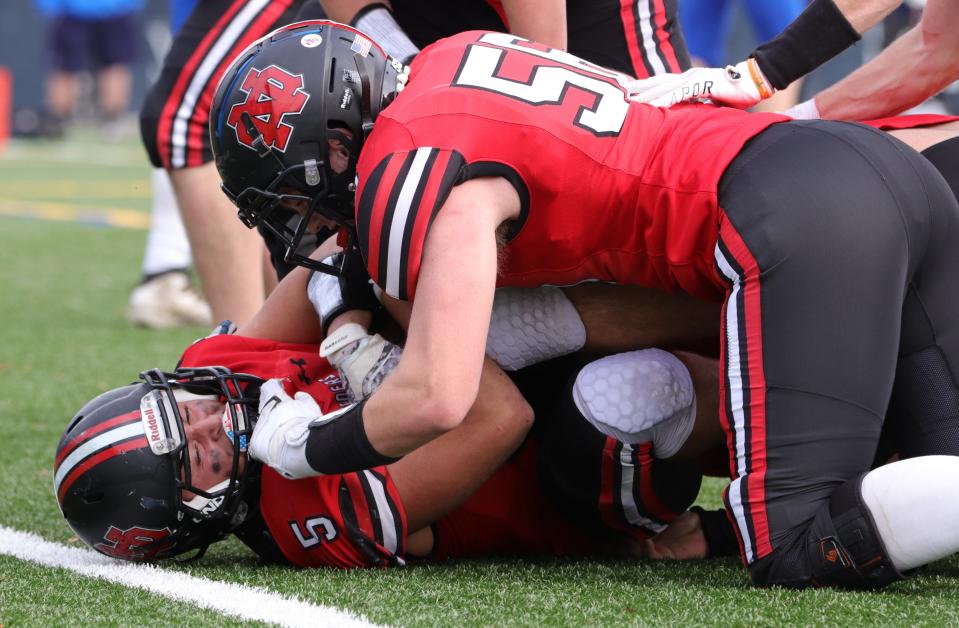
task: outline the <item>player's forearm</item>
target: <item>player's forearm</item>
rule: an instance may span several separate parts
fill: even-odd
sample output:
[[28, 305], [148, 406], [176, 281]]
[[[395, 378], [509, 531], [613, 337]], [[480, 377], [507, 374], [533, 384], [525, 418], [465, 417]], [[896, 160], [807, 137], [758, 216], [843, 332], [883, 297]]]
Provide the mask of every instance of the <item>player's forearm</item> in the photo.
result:
[[491, 360], [487, 360], [482, 374], [479, 396], [460, 427], [440, 437], [391, 466], [391, 475], [402, 497], [407, 514], [407, 522], [411, 532], [431, 524], [460, 505], [485, 482], [500, 465], [519, 447], [532, 425], [533, 412], [513, 383]]
[[567, 50], [567, 31], [566, 8], [565, 0], [503, 0], [502, 5], [508, 21], [510, 32], [516, 35], [544, 44], [553, 48]]
[[[894, 115], [922, 102], [959, 78], [959, 39], [952, 33], [947, 33], [942, 23], [932, 24], [930, 19], [925, 20], [909, 31], [884, 50], [880, 55], [839, 82], [818, 94], [815, 100], [821, 117], [829, 119], [862, 120]], [[959, 10], [954, 10], [956, 19], [945, 23], [959, 26]]]

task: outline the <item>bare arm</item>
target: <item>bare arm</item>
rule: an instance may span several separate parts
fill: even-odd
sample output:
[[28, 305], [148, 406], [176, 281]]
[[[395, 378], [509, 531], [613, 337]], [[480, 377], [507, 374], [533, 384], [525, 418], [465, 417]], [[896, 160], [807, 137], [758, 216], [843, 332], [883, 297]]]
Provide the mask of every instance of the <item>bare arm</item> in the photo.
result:
[[445, 204], [438, 213], [426, 242], [405, 348], [398, 366], [366, 403], [363, 416], [366, 433], [375, 451], [388, 456], [403, 455], [460, 424], [476, 397], [480, 378], [497, 271], [497, 247], [495, 232], [500, 223], [519, 212], [519, 199], [515, 189], [505, 179], [486, 178], [468, 181], [454, 188]]
[[402, 497], [407, 514], [408, 529], [412, 532], [429, 525], [459, 506], [488, 479], [493, 472], [513, 453], [523, 440], [532, 424], [533, 412], [509, 378], [488, 358], [482, 370], [480, 393], [461, 426], [431, 442], [390, 466], [391, 474]]
[[[297, 267], [286, 276], [271, 293], [263, 305], [252, 319], [238, 328], [237, 333], [246, 337], [267, 339], [290, 343], [319, 343], [323, 339], [318, 316], [307, 296], [306, 286], [310, 271], [303, 267]], [[368, 325], [370, 321], [368, 313], [359, 311], [342, 314], [331, 327], [331, 331], [341, 324], [352, 322]], [[338, 251], [334, 238], [330, 238], [311, 254], [312, 259], [320, 260]]]
[[959, 78], [959, 36], [955, 33], [959, 25], [959, 3], [954, 0], [929, 0], [919, 23], [872, 60], [836, 84], [819, 93], [815, 98], [821, 117], [831, 119], [862, 120], [894, 115], [922, 102]]
[[511, 33], [558, 49], [567, 50], [567, 25], [565, 0], [501, 0]]

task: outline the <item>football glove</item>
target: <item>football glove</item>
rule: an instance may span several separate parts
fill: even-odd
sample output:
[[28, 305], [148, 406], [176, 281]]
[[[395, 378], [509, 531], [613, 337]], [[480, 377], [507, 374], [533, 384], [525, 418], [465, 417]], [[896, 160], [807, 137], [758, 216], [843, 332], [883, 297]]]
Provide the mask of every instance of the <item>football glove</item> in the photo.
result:
[[316, 401], [307, 392], [297, 392], [292, 398], [285, 390], [281, 379], [269, 379], [260, 388], [259, 414], [248, 449], [250, 457], [269, 466], [288, 479], [296, 479], [320, 475], [308, 463], [306, 457], [306, 443], [312, 424], [335, 418], [336, 413], [324, 416]]
[[664, 74], [633, 81], [626, 85], [630, 99], [660, 107], [668, 107], [680, 103], [711, 101], [717, 104], [727, 105], [738, 108], [748, 108], [773, 95], [775, 90], [763, 74], [755, 60], [751, 58], [740, 63], [722, 68], [693, 68], [681, 74]]
[[324, 259], [323, 263], [337, 267], [342, 267], [342, 273], [338, 276], [316, 271], [312, 271], [307, 284], [307, 295], [321, 321], [321, 329], [325, 335], [331, 323], [341, 314], [350, 310], [364, 310], [375, 314], [381, 306], [374, 292], [373, 287], [360, 254], [355, 249], [344, 253], [338, 253]]
[[380, 385], [385, 377], [394, 370], [399, 362], [402, 352], [400, 347], [384, 339], [378, 334], [371, 335], [362, 326], [355, 323], [350, 323], [341, 326], [321, 343], [320, 356], [328, 359], [347, 384], [354, 400], [358, 402], [370, 396]]

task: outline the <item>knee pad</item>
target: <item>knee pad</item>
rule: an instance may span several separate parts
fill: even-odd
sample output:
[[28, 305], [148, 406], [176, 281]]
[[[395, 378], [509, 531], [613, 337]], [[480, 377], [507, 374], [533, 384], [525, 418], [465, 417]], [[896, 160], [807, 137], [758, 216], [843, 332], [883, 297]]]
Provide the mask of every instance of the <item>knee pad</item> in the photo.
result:
[[684, 364], [672, 354], [658, 349], [648, 349], [609, 356], [590, 363], [577, 375], [573, 388], [573, 400], [585, 419], [602, 433], [625, 443], [654, 442], [654, 455], [658, 458], [669, 458], [680, 448], [693, 428], [696, 412], [696, 399], [692, 379]]
[[702, 475], [697, 461], [673, 459], [665, 460], [652, 458], [648, 444], [634, 446], [615, 442], [600, 432], [584, 418], [573, 402], [571, 380], [549, 408], [538, 412], [536, 431], [539, 481], [545, 492], [560, 511], [594, 534], [604, 536], [614, 532], [645, 538], [659, 531], [677, 515], [689, 508], [699, 493]]

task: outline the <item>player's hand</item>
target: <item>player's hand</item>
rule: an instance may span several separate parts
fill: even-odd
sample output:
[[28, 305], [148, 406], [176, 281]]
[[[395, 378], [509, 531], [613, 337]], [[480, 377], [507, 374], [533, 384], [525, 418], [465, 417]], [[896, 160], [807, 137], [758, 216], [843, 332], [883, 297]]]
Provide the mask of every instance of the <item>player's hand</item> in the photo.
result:
[[347, 383], [355, 401], [360, 401], [370, 396], [380, 385], [385, 377], [398, 365], [402, 352], [400, 347], [384, 339], [378, 334], [371, 335], [361, 326], [355, 323], [349, 323], [338, 328], [321, 344], [320, 357], [325, 357], [340, 373], [343, 380]]
[[313, 398], [305, 392], [298, 392], [291, 398], [284, 389], [283, 380], [271, 378], [261, 386], [258, 417], [248, 449], [250, 457], [271, 467], [287, 478], [294, 479], [319, 475], [306, 461], [305, 446], [311, 423], [323, 417], [323, 413]]
[[748, 108], [771, 96], [775, 91], [763, 74], [754, 59], [750, 59], [735, 65], [724, 68], [694, 68], [681, 74], [664, 74], [627, 83], [627, 87], [630, 99], [660, 107], [667, 107], [684, 102], [700, 102], [709, 100], [715, 103], [741, 108]]
[[699, 515], [695, 512], [688, 511], [681, 514], [668, 525], [667, 529], [650, 539], [642, 541], [643, 545], [642, 554], [649, 559], [660, 560], [681, 560], [704, 559], [708, 557], [708, 546]]

